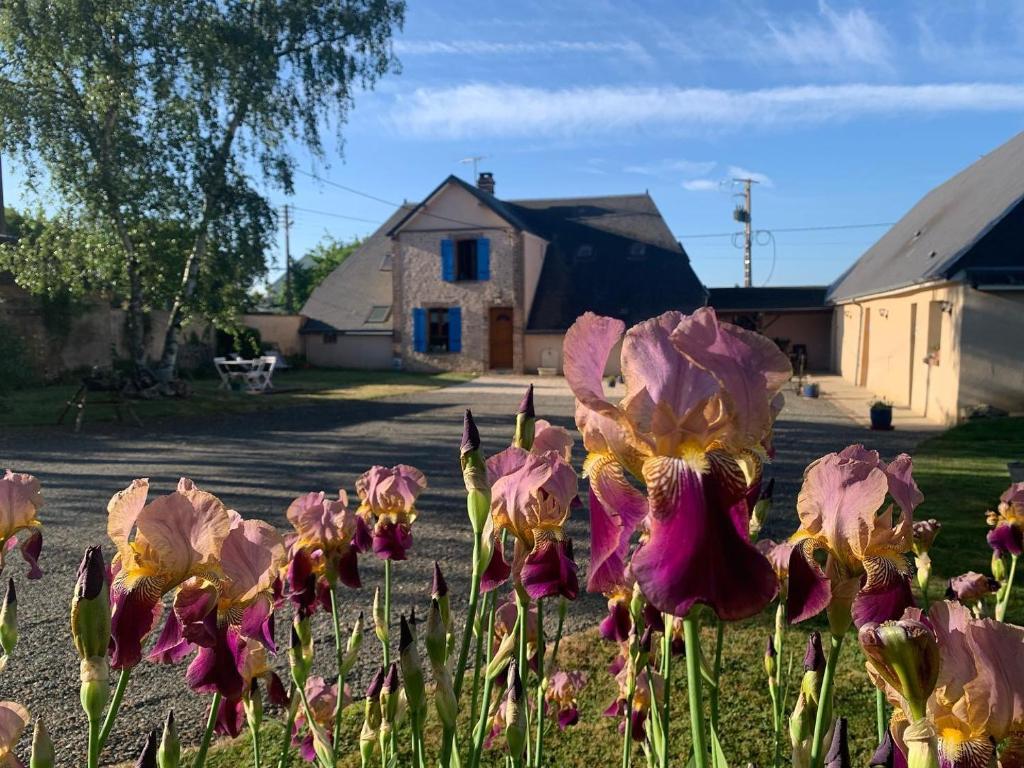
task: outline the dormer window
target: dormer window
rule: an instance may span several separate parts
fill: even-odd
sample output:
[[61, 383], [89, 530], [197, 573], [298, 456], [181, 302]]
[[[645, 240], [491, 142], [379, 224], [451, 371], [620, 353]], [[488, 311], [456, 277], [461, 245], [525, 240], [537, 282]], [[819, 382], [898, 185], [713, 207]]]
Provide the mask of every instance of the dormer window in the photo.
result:
[[629, 255], [630, 260], [641, 260], [645, 257], [646, 251], [646, 247], [644, 243], [638, 242], [633, 242], [631, 245]]

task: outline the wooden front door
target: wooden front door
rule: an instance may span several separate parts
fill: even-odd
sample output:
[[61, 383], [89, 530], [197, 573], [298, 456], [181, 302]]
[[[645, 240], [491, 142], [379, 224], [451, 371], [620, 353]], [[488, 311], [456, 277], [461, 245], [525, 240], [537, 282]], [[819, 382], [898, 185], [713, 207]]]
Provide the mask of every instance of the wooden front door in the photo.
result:
[[513, 369], [513, 309], [505, 307], [491, 307], [489, 318], [489, 368], [494, 369]]

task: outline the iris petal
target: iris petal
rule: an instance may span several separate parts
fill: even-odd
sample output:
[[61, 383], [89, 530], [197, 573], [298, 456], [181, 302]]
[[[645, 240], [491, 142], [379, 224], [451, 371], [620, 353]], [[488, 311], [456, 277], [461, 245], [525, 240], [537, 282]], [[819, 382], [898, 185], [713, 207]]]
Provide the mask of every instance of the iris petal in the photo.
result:
[[652, 511], [649, 527], [649, 540], [637, 550], [632, 559], [633, 572], [647, 600], [661, 611], [677, 616], [685, 616], [696, 603], [708, 604], [722, 620], [739, 620], [758, 614], [774, 597], [779, 586], [772, 565], [748, 540], [724, 505], [741, 497], [744, 489], [734, 490], [730, 478], [723, 481], [714, 470], [703, 476], [681, 459], [655, 458], [645, 464], [644, 471], [651, 494]]
[[152, 630], [163, 609], [159, 601], [159, 590], [147, 589], [145, 583], [141, 583], [136, 588], [126, 591], [112, 590], [111, 643], [111, 666], [115, 669], [123, 669], [135, 667], [142, 660], [142, 641]]
[[571, 542], [564, 540], [548, 540], [539, 542], [537, 546], [526, 558], [521, 571], [521, 578], [523, 586], [529, 596], [535, 600], [558, 595], [571, 599], [577, 598], [579, 587], [576, 573], [577, 567], [573, 560]]
[[244, 682], [239, 669], [242, 662], [245, 643], [238, 633], [226, 626], [222, 626], [217, 629], [212, 647], [200, 649], [186, 671], [186, 682], [195, 692], [208, 693], [218, 692], [226, 698], [236, 700], [241, 698], [244, 687]]
[[647, 498], [626, 480], [622, 466], [610, 459], [599, 456], [587, 469], [590, 479], [591, 555], [587, 586], [588, 590], [594, 592], [608, 592], [625, 582], [625, 565], [631, 538], [638, 524], [648, 512]]

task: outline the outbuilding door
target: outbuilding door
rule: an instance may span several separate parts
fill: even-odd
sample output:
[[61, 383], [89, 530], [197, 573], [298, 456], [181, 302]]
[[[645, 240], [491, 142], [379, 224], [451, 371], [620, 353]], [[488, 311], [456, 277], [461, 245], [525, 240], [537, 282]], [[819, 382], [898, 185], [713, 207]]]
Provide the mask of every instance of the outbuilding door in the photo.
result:
[[491, 307], [489, 318], [489, 368], [494, 369], [511, 369], [513, 365], [513, 309], [505, 307]]

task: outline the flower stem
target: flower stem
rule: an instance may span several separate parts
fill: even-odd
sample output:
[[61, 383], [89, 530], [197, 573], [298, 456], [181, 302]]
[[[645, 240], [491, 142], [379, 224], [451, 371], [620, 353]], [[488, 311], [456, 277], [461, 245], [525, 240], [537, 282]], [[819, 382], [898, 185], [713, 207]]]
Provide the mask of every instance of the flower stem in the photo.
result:
[[129, 667], [122, 669], [98, 738], [97, 757], [102, 752], [114, 724], [130, 678], [132, 668]]
[[292, 732], [297, 712], [299, 702], [296, 692], [296, 687], [293, 683], [290, 688], [289, 705], [289, 709], [284, 731], [282, 738], [277, 768], [286, 768], [290, 762], [290, 751]]
[[482, 531], [474, 531], [473, 560], [471, 582], [466, 622], [463, 631], [461, 644], [453, 684], [453, 688], [456, 701], [460, 698], [462, 690], [470, 643], [476, 620], [481, 577], [481, 565]]
[[554, 669], [557, 665], [557, 658], [560, 642], [562, 638], [565, 617], [567, 612], [566, 607], [567, 599], [561, 596], [559, 605], [558, 620], [552, 654], [551, 665]]
[[1005, 592], [1002, 598], [996, 607], [995, 618], [999, 621], [1004, 621], [1005, 616], [1008, 606], [1011, 592], [1013, 585], [1018, 559], [1018, 555], [1012, 555], [1010, 568], [1005, 588]]
[[630, 768], [632, 757], [632, 714], [635, 691], [635, 679], [636, 675], [635, 662], [635, 654], [631, 654], [631, 658], [629, 662], [629, 670], [627, 680], [627, 692], [625, 712], [625, 725], [623, 737], [622, 758], [622, 768]]
[[99, 718], [89, 718], [88, 749], [87, 762], [88, 768], [96, 768], [99, 764], [99, 755], [100, 751], [99, 740], [101, 724]]
[[538, 663], [537, 673], [538, 679], [536, 695], [537, 718], [536, 733], [536, 746], [534, 752], [534, 766], [540, 768], [543, 748], [545, 705], [544, 688], [544, 659], [545, 653], [543, 611], [543, 599], [537, 599], [538, 649], [537, 653]]
[[686, 660], [688, 700], [690, 715], [695, 768], [707, 768], [707, 742], [703, 706], [699, 632], [696, 618], [691, 610], [683, 620], [684, 640], [686, 648]]
[[876, 733], [878, 742], [880, 745], [885, 736], [886, 724], [885, 700], [883, 691], [877, 688], [875, 692], [876, 698]]
[[834, 685], [835, 672], [844, 637], [843, 635], [831, 636], [829, 655], [827, 659], [820, 689], [814, 730], [811, 747], [811, 761], [810, 768], [821, 768], [824, 750], [826, 746], [823, 742], [831, 722], [832, 710], [831, 704]]
[[[470, 758], [470, 768], [479, 768], [483, 745], [487, 729], [493, 682], [491, 676], [485, 675], [480, 714], [473, 736], [473, 743]], [[485, 666], [489, 665], [492, 657], [493, 642], [492, 642], [495, 620], [494, 599], [490, 599], [488, 603], [488, 620], [486, 636]]]
[[344, 697], [342, 693], [344, 689], [343, 668], [345, 651], [341, 635], [339, 613], [336, 592], [333, 584], [330, 588], [330, 596], [333, 626], [336, 649], [337, 678], [337, 686], [338, 694], [335, 708], [332, 741], [333, 755], [336, 763], [339, 757], [338, 748], [340, 737]]
[[388, 641], [382, 643], [383, 665], [387, 668], [390, 663], [390, 652], [389, 647], [390, 643], [391, 609], [391, 595], [392, 561], [389, 559], [384, 559], [384, 603], [385, 625], [387, 632]]
[[671, 649], [672, 625], [673, 617], [667, 613], [662, 615], [665, 628], [662, 638], [662, 675], [664, 686], [662, 745], [660, 760], [660, 768], [669, 768], [669, 735], [671, 711], [671, 670], [672, 666]]
[[207, 721], [193, 767], [194, 768], [203, 768], [211, 741], [216, 721], [221, 699], [221, 693], [215, 692], [212, 697]]
[[713, 672], [714, 686], [710, 693], [710, 716], [711, 728], [716, 734], [719, 733], [719, 703], [720, 681], [722, 661], [722, 656], [724, 640], [724, 623], [720, 619], [716, 619], [716, 642]]
[[254, 723], [250, 723], [249, 725], [253, 748], [254, 764], [255, 768], [261, 768], [262, 763], [261, 754], [261, 737], [260, 730], [256, 727]]
[[[516, 597], [517, 613], [519, 627], [517, 661], [524, 688], [528, 688], [529, 669], [527, 665], [527, 643], [529, 598], [521, 588], [516, 588]], [[527, 766], [531, 761], [531, 740], [527, 738], [525, 747], [526, 761]], [[526, 716], [526, 732], [528, 735], [530, 730], [529, 715], [529, 707], [524, 704], [524, 709]]]
[[[470, 723], [475, 723], [477, 719], [477, 708], [479, 697], [480, 676], [483, 668], [482, 659], [484, 636], [483, 622], [481, 620], [476, 640], [473, 681], [471, 695]], [[493, 611], [493, 593], [485, 595], [483, 606], [484, 616], [489, 616]]]

